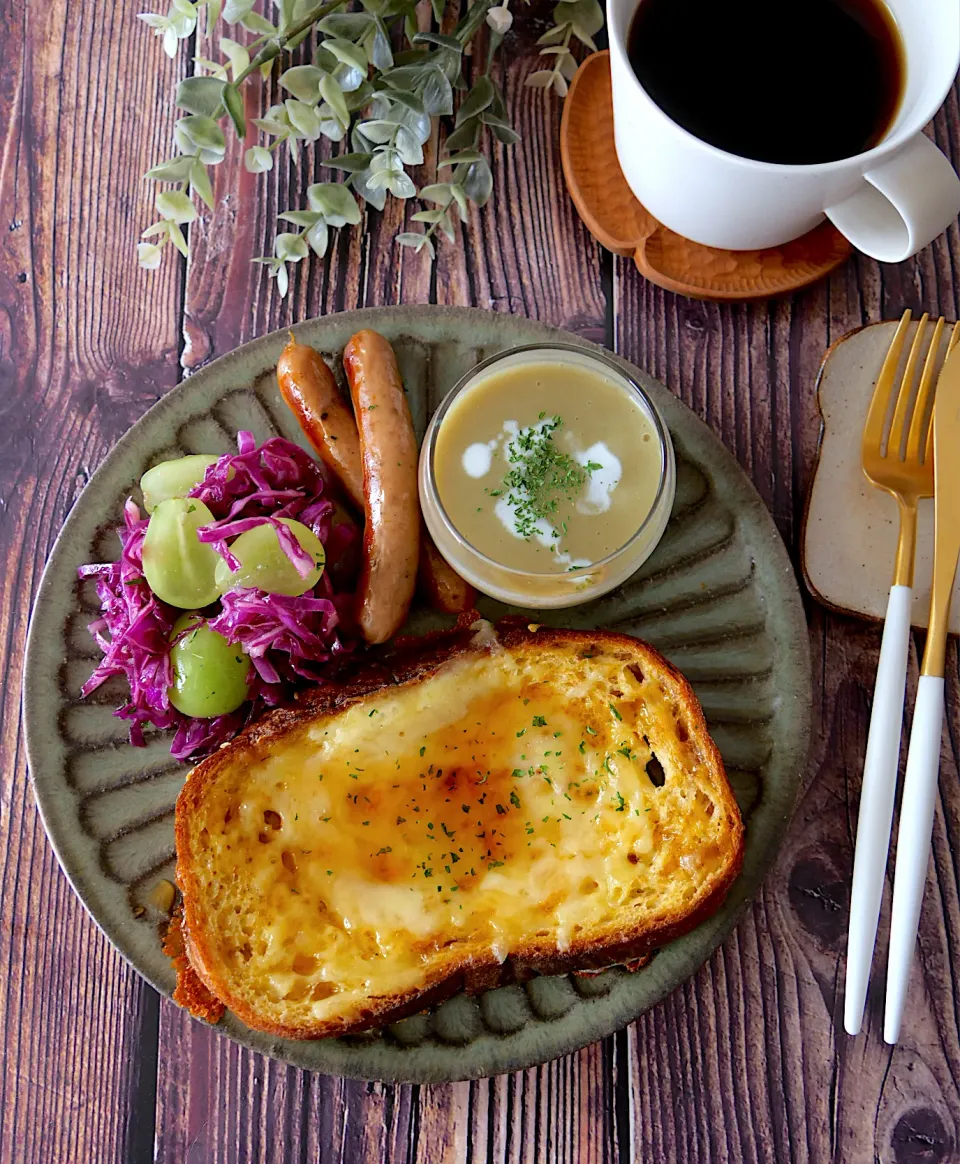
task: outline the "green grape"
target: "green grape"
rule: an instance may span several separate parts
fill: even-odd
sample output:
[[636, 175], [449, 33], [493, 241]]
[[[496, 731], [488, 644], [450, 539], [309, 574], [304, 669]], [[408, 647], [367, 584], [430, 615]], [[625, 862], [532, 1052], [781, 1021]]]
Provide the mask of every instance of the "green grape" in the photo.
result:
[[303, 578], [282, 549], [275, 529], [266, 523], [241, 534], [230, 546], [230, 551], [241, 563], [240, 568], [234, 573], [221, 558], [216, 565], [216, 580], [220, 593], [237, 588], [256, 588], [268, 593], [298, 596], [315, 586], [323, 571], [325, 560], [323, 544], [308, 527], [296, 520], [280, 519], [293, 533], [298, 543], [313, 559], [317, 565]]
[[190, 455], [181, 458], [161, 462], [147, 471], [140, 480], [140, 486], [144, 501], [144, 506], [148, 514], [152, 514], [158, 505], [165, 500], [184, 497], [203, 480], [207, 467], [216, 464], [219, 457], [211, 455]]
[[234, 711], [249, 698], [247, 677], [252, 664], [239, 645], [232, 644], [208, 625], [196, 612], [182, 615], [175, 624], [171, 636], [172, 641], [190, 626], [195, 627], [172, 646], [171, 653], [174, 681], [168, 692], [171, 704], [178, 710], [191, 717], [210, 718]]
[[198, 540], [196, 530], [215, 521], [207, 506], [194, 498], [172, 498], [159, 503], [151, 516], [144, 539], [142, 555], [144, 574], [151, 589], [157, 597], [175, 607], [189, 609], [206, 606], [217, 599], [220, 593], [216, 583], [216, 572], [221, 559], [213, 547]]

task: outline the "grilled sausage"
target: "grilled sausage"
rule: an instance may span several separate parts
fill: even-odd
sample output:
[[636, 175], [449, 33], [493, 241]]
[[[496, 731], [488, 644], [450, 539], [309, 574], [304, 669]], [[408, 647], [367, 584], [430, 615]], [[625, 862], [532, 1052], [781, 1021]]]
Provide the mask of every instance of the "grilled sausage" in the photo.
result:
[[340, 397], [333, 374], [317, 351], [311, 347], [296, 342], [291, 335], [291, 340], [284, 349], [277, 367], [278, 384], [283, 398], [296, 417], [305, 435], [323, 462], [339, 479], [351, 501], [361, 510], [364, 505], [363, 478], [357, 426], [349, 409]]
[[[291, 336], [291, 341], [284, 350], [277, 371], [281, 393], [313, 447], [342, 484], [351, 501], [360, 509], [364, 509], [363, 476], [359, 438], [355, 419], [340, 397], [332, 373], [314, 348], [296, 342]], [[475, 590], [457, 574], [440, 555], [421, 521], [418, 579], [423, 596], [434, 609], [449, 613], [459, 613], [472, 609], [475, 599]], [[354, 576], [355, 569], [352, 560], [341, 566], [330, 566], [331, 577], [339, 584]], [[341, 511], [340, 520], [350, 520]]]
[[362, 564], [357, 597], [357, 622], [366, 641], [383, 643], [397, 631], [405, 619], [413, 597], [419, 550], [420, 518], [417, 479], [418, 447], [393, 348], [380, 334], [366, 329], [354, 335], [346, 346], [343, 358], [357, 425], [362, 466], [365, 521]]
[[423, 596], [435, 610], [458, 614], [473, 609], [476, 597], [475, 589], [467, 582], [448, 564], [434, 544], [426, 528], [421, 526], [419, 569], [418, 580]]

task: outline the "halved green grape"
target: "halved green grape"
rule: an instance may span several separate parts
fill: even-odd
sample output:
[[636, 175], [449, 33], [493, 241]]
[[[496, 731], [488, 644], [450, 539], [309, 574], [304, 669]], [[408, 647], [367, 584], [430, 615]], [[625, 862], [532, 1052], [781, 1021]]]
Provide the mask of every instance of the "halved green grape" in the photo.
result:
[[[171, 652], [174, 681], [168, 692], [170, 701], [175, 708], [189, 717], [210, 718], [234, 711], [250, 697], [247, 678], [252, 663], [238, 645], [229, 643], [223, 636], [212, 630], [201, 616], [195, 612], [182, 615], [174, 625], [171, 637], [174, 642]], [[176, 643], [176, 637], [190, 626], [195, 627]]]
[[141, 478], [140, 485], [146, 511], [150, 515], [162, 501], [184, 497], [203, 480], [207, 468], [217, 462], [218, 456], [197, 454], [162, 462], [148, 470]]
[[215, 575], [221, 558], [211, 545], [201, 543], [196, 536], [197, 529], [214, 521], [212, 513], [204, 503], [191, 498], [172, 498], [159, 503], [151, 516], [145, 536], [142, 555], [144, 574], [153, 593], [163, 601], [183, 610], [206, 606], [220, 597]]
[[265, 592], [290, 596], [298, 596], [315, 586], [323, 571], [325, 560], [323, 544], [308, 527], [296, 520], [281, 518], [282, 522], [291, 530], [298, 543], [312, 558], [315, 564], [306, 577], [302, 577], [282, 549], [275, 529], [266, 523], [241, 534], [230, 546], [230, 551], [241, 563], [240, 568], [234, 573], [221, 558], [216, 565], [216, 579], [220, 593], [237, 588], [257, 588]]

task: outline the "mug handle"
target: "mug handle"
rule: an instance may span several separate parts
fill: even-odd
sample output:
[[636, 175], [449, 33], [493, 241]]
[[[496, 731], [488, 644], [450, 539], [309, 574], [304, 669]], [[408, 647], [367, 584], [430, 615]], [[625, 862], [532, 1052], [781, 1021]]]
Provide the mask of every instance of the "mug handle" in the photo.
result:
[[859, 189], [844, 201], [825, 209], [826, 216], [857, 249], [880, 262], [896, 263], [913, 256], [946, 229], [960, 213], [960, 179], [949, 161], [931, 140], [920, 133], [892, 158], [866, 173]]

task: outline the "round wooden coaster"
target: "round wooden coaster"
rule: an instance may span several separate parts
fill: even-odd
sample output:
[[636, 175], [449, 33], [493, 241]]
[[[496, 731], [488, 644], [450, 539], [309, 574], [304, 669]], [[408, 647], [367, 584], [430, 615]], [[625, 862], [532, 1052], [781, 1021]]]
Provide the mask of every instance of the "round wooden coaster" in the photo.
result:
[[661, 287], [690, 297], [722, 301], [758, 299], [785, 294], [808, 286], [836, 269], [852, 252], [851, 244], [826, 220], [806, 235], [774, 249], [735, 251], [712, 248], [690, 241], [663, 226], [636, 200], [623, 175], [615, 152], [609, 52], [591, 54], [579, 68], [565, 101], [561, 127], [561, 157], [567, 188], [585, 225], [601, 244], [615, 253], [633, 257], [640, 274]]

